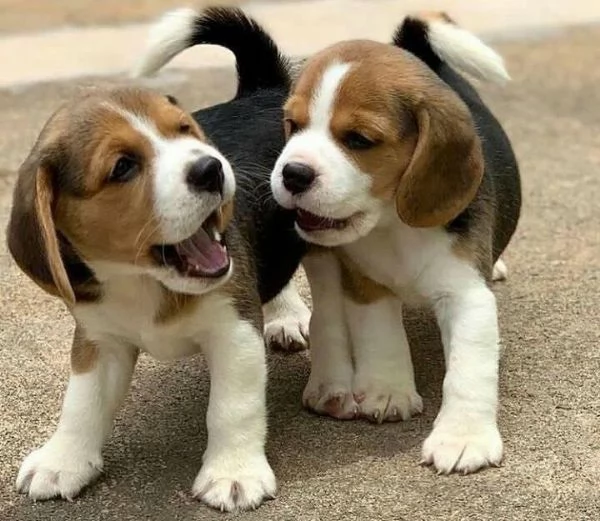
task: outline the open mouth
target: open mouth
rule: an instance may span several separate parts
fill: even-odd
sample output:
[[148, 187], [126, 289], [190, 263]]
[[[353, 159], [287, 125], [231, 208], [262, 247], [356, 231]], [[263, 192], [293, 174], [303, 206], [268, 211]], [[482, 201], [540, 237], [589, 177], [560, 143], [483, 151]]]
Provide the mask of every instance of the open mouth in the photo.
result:
[[301, 229], [308, 232], [327, 230], [340, 230], [346, 228], [350, 221], [350, 218], [342, 219], [337, 219], [329, 218], [317, 215], [299, 208], [296, 211], [296, 222]]
[[224, 239], [218, 230], [217, 225], [219, 221], [218, 210], [211, 214], [197, 231], [193, 235], [178, 243], [152, 246], [151, 251], [158, 263], [168, 267], [175, 268], [182, 276], [200, 278], [220, 278], [228, 272], [231, 262]]

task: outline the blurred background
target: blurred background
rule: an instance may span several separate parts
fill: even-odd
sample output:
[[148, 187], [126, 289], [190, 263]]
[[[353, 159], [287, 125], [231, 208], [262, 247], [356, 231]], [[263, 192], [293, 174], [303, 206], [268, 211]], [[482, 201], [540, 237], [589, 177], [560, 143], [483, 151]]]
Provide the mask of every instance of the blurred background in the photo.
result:
[[[510, 279], [494, 287], [498, 302], [503, 349], [499, 421], [507, 452], [504, 467], [469, 476], [440, 477], [417, 465], [422, 444], [440, 405], [444, 359], [435, 325], [427, 314], [409, 313], [407, 323], [419, 389], [426, 405], [423, 415], [405, 423], [376, 426], [360, 422], [340, 423], [303, 412], [299, 400], [309, 372], [309, 356], [271, 354], [269, 394], [270, 428], [268, 452], [280, 484], [279, 498], [240, 518], [261, 521], [369, 520], [411, 521], [598, 520], [600, 509], [600, 416], [598, 326], [600, 272], [600, 0], [487, 0], [265, 0], [239, 3], [268, 29], [282, 49], [291, 56], [303, 57], [343, 38], [371, 38], [386, 42], [407, 13], [417, 10], [444, 10], [463, 27], [479, 35], [503, 55], [513, 81], [504, 87], [477, 86], [514, 143], [522, 170], [524, 205], [520, 226], [506, 254]], [[171, 8], [185, 5], [185, 0], [0, 0], [0, 375], [0, 519], [4, 521], [220, 520], [239, 517], [215, 513], [191, 499], [189, 489], [200, 464], [206, 436], [204, 420], [209, 385], [207, 372], [201, 359], [162, 364], [142, 356], [131, 392], [105, 452], [105, 477], [72, 503], [57, 501], [33, 503], [15, 493], [13, 485], [20, 460], [54, 430], [67, 377], [72, 320], [61, 304], [40, 291], [19, 272], [6, 251], [4, 235], [16, 173], [43, 124], [60, 103], [85, 86], [128, 83], [127, 73], [142, 51], [151, 20]], [[231, 55], [217, 48], [188, 49], [156, 77], [140, 83], [176, 96], [190, 110], [226, 100], [235, 90]], [[298, 279], [304, 298], [310, 299], [304, 279]]]
[[[127, 71], [143, 47], [147, 33], [147, 23], [155, 19], [166, 10], [181, 6], [226, 5], [239, 4], [266, 25], [279, 44], [289, 54], [302, 57], [338, 40], [359, 37], [386, 40], [405, 13], [421, 10], [445, 10], [466, 27], [495, 40], [531, 37], [565, 26], [587, 24], [600, 19], [600, 2], [593, 0], [549, 0], [530, 2], [519, 0], [492, 0], [481, 2], [466, 0], [263, 0], [250, 1], [212, 0], [183, 1], [172, 0], [0, 0], [0, 53], [3, 63], [0, 86], [62, 78], [121, 73]], [[226, 51], [217, 50], [193, 49], [173, 61], [173, 67], [193, 67], [232, 64]]]

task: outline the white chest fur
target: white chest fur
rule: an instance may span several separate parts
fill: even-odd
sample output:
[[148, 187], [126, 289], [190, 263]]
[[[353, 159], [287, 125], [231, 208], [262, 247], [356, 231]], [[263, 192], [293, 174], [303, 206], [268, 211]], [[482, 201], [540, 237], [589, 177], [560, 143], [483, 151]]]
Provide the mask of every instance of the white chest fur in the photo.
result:
[[103, 297], [101, 302], [77, 306], [74, 311], [75, 319], [84, 326], [87, 337], [98, 342], [123, 342], [134, 345], [156, 358], [162, 360], [181, 358], [199, 352], [203, 340], [213, 327], [223, 327], [223, 322], [229, 322], [235, 312], [228, 297], [219, 292], [202, 297], [190, 312], [185, 311], [166, 322], [161, 322], [156, 319], [164, 295], [158, 283], [149, 277], [137, 277], [125, 276], [111, 279], [103, 284]]
[[453, 238], [441, 228], [431, 228], [425, 229], [411, 228], [396, 218], [376, 228], [366, 236], [350, 244], [343, 247], [344, 251], [360, 269], [368, 277], [391, 289], [408, 303], [419, 304], [425, 299], [433, 298], [452, 290], [455, 286], [473, 278], [479, 279], [473, 267], [462, 259], [458, 258], [452, 250]]

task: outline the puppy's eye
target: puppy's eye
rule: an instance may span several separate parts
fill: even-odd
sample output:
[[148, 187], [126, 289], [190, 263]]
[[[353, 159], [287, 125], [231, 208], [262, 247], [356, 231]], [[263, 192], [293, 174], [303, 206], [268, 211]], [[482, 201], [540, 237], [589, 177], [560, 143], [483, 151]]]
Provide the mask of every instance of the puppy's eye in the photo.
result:
[[182, 122], [179, 126], [179, 131], [182, 133], [186, 133], [186, 134], [191, 132], [191, 126], [189, 123]]
[[129, 181], [135, 177], [139, 171], [140, 167], [138, 160], [130, 156], [121, 156], [115, 164], [111, 172], [109, 179], [111, 182], [120, 183], [124, 183]]
[[377, 143], [366, 137], [360, 133], [355, 131], [349, 131], [342, 137], [342, 142], [348, 149], [353, 150], [366, 150], [374, 147]]
[[300, 130], [299, 126], [294, 120], [290, 119], [285, 119], [284, 123], [285, 125], [287, 134], [290, 136], [294, 134], [298, 131]]

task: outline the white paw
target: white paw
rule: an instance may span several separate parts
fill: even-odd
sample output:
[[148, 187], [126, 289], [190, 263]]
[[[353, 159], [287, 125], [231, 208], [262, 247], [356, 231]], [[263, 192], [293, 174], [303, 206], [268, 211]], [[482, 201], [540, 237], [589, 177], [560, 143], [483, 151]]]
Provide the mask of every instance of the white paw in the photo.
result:
[[354, 393], [354, 397], [359, 406], [359, 416], [377, 423], [407, 420], [413, 415], [421, 413], [423, 409], [423, 402], [413, 385], [392, 385], [370, 384], [355, 387]]
[[266, 324], [264, 332], [265, 341], [268, 347], [273, 349], [287, 351], [300, 351], [308, 348], [308, 325], [310, 318], [310, 314], [308, 318], [296, 317], [289, 316], [289, 317], [278, 318]]
[[508, 269], [506, 265], [500, 257], [493, 267], [492, 280], [495, 281], [502, 281], [507, 279]]
[[71, 441], [52, 438], [42, 447], [29, 454], [22, 463], [16, 482], [17, 491], [27, 495], [34, 500], [43, 500], [58, 497], [70, 500], [77, 496], [83, 488], [94, 480], [101, 474], [103, 461], [100, 453], [86, 451]]
[[330, 416], [337, 419], [344, 420], [355, 419], [358, 415], [359, 407], [354, 398], [350, 384], [346, 385], [338, 382], [323, 382], [311, 375], [303, 393], [303, 406], [319, 414]]
[[266, 344], [269, 348], [286, 351], [300, 351], [308, 348], [310, 312], [307, 307], [305, 310], [299, 310], [298, 314], [292, 315], [277, 316], [265, 324], [264, 332], [264, 336]]
[[220, 462], [218, 457], [204, 464], [194, 482], [192, 489], [193, 496], [214, 508], [223, 511], [230, 511], [255, 509], [266, 500], [274, 498], [276, 491], [276, 480], [273, 472], [265, 456], [261, 455], [244, 462], [238, 460]]
[[440, 418], [429, 437], [424, 442], [422, 453], [422, 463], [432, 465], [437, 469], [439, 474], [448, 474], [453, 472], [470, 473], [489, 466], [499, 466], [502, 460], [503, 452], [503, 443], [496, 424], [494, 420], [477, 420], [465, 418], [449, 418], [445, 420]]

